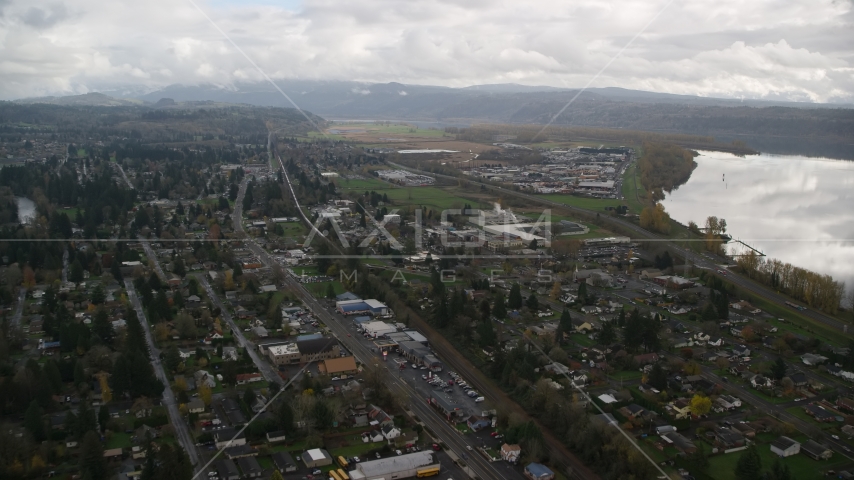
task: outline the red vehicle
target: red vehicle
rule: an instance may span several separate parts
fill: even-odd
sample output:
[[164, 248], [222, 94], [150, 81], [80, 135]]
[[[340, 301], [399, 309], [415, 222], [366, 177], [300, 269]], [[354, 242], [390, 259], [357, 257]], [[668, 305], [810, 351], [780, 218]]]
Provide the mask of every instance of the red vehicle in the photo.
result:
[[442, 450], [439, 444], [435, 443], [432, 444], [432, 449], [437, 452]]

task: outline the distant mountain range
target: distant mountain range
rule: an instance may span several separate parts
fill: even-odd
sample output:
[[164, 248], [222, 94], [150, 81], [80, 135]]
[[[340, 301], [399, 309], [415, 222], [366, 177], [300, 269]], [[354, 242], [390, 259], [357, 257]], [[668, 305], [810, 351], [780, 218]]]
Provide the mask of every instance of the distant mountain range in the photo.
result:
[[[832, 141], [853, 148], [854, 110], [852, 105], [799, 103], [793, 102], [709, 98], [613, 88], [591, 88], [578, 95], [579, 90], [506, 84], [482, 85], [459, 88], [392, 83], [374, 84], [345, 81], [290, 80], [278, 82], [278, 86], [301, 108], [330, 120], [398, 120], [453, 125], [481, 123], [545, 124], [554, 119], [554, 124], [707, 135], [722, 139], [745, 139], [749, 144], [800, 141]], [[135, 88], [110, 92], [112, 96], [96, 93], [67, 97], [47, 97], [17, 101], [23, 103], [50, 103], [64, 105], [147, 105], [152, 108], [185, 108], [189, 103], [204, 102], [216, 106], [224, 103], [276, 107], [292, 107], [291, 102], [269, 84], [259, 83], [225, 87], [213, 85], [174, 85], [147, 93]], [[577, 94], [578, 96], [562, 114], [554, 118]]]

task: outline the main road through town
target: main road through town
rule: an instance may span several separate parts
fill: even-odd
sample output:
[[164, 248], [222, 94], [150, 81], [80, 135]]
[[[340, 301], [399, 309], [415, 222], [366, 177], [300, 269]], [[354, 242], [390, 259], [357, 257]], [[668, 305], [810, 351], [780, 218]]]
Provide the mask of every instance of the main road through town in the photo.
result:
[[[286, 288], [296, 294], [300, 299], [333, 333], [336, 337], [354, 356], [361, 363], [367, 365], [377, 364], [386, 374], [387, 384], [391, 390], [405, 394], [411, 401], [407, 407], [436, 435], [448, 446], [449, 452], [454, 454], [457, 458], [468, 457], [465, 462], [470, 469], [469, 474], [484, 479], [516, 479], [521, 478], [516, 472], [508, 469], [499, 469], [479, 454], [468, 451], [468, 444], [458, 431], [432, 408], [427, 405], [425, 399], [409, 385], [399, 380], [393, 372], [385, 367], [377, 355], [371, 352], [348, 334], [340, 319], [335, 318], [330, 312], [291, 275], [285, 275], [284, 284]], [[247, 238], [246, 246], [251, 249], [266, 266], [271, 267], [277, 266], [276, 260], [252, 240]], [[235, 206], [235, 232], [242, 232], [242, 198], [246, 188], [242, 185]], [[284, 177], [290, 189], [289, 178]], [[296, 208], [302, 213], [298, 203]], [[308, 219], [303, 217], [310, 226]]]

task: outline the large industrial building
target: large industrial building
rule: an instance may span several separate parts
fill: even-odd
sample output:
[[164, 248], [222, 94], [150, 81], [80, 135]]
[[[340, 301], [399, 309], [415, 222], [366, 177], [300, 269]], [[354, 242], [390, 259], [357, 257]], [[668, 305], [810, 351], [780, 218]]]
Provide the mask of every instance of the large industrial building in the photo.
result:
[[290, 343], [282, 345], [272, 345], [267, 348], [268, 355], [271, 361], [275, 365], [284, 365], [298, 363], [304, 363], [340, 357], [340, 348], [337, 341], [333, 338], [310, 336], [305, 336], [309, 338], [300, 338], [294, 343]]
[[373, 299], [369, 299], [363, 300], [360, 299], [356, 300], [352, 300], [336, 301], [336, 310], [343, 315], [367, 314], [376, 315], [387, 315], [389, 311], [388, 307], [380, 301]]
[[355, 469], [349, 472], [350, 478], [354, 480], [383, 480], [400, 479], [413, 477], [434, 475], [439, 472], [440, 466], [438, 460], [433, 452], [423, 451], [404, 455], [390, 457], [372, 461], [362, 462], [355, 465]]
[[426, 366], [432, 371], [437, 372], [442, 371], [443, 367], [443, 363], [422, 344], [423, 343], [412, 341], [398, 343], [398, 348], [403, 356], [412, 362]]
[[380, 337], [387, 334], [396, 332], [397, 328], [393, 325], [390, 325], [384, 322], [380, 321], [374, 321], [372, 322], [367, 322], [360, 325], [360, 328], [364, 330], [365, 333], [373, 337]]

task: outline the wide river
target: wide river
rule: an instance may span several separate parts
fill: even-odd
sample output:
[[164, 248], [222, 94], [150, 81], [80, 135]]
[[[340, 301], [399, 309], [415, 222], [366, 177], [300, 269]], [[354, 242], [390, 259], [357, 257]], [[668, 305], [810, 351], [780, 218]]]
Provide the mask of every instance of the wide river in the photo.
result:
[[726, 153], [701, 151], [696, 159], [697, 165], [688, 182], [669, 194], [663, 203], [670, 216], [686, 225], [692, 219], [702, 228], [707, 217], [713, 215], [726, 220], [729, 234], [772, 257], [817, 272], [830, 275], [846, 284], [846, 291], [854, 286], [854, 177], [854, 161], [767, 154], [742, 158]]

